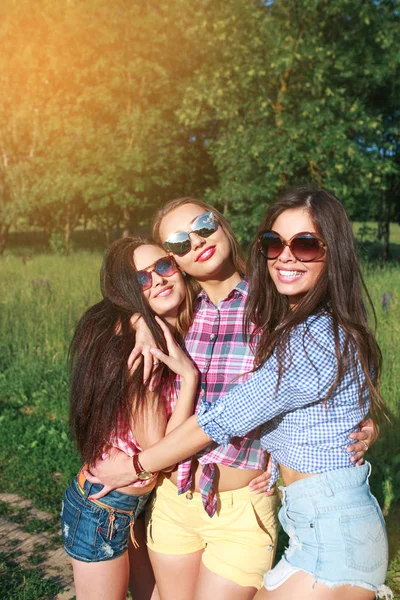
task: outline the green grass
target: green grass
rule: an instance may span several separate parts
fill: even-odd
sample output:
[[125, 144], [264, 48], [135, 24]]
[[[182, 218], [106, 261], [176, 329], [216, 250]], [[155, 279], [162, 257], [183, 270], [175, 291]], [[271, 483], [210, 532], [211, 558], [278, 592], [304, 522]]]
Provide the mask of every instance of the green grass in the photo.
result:
[[31, 568], [24, 568], [14, 561], [12, 556], [0, 553], [0, 582], [1, 596], [2, 600], [47, 600], [55, 597], [62, 589], [60, 586], [43, 578], [41, 573], [34, 564]]
[[2, 432], [0, 446], [1, 488], [18, 491], [22, 479], [24, 494], [34, 500], [38, 506], [55, 511], [60, 502], [61, 493], [78, 467], [79, 462], [68, 438], [67, 407], [68, 385], [66, 365], [66, 354], [75, 323], [85, 308], [99, 298], [98, 277], [101, 255], [81, 252], [69, 258], [46, 255], [35, 257], [25, 263], [22, 259], [9, 255], [0, 260], [0, 425]]
[[[33, 500], [37, 507], [49, 510], [57, 520], [63, 491], [80, 465], [69, 438], [67, 413], [68, 387], [66, 364], [67, 350], [76, 321], [86, 308], [100, 297], [98, 280], [102, 254], [80, 251], [69, 257], [40, 254], [29, 256], [20, 256], [8, 253], [0, 259], [0, 491], [15, 492]], [[373, 467], [371, 486], [387, 517], [391, 554], [389, 582], [399, 595], [400, 539], [398, 528], [400, 489], [400, 463], [398, 427], [400, 418], [400, 367], [398, 359], [398, 344], [400, 329], [400, 267], [395, 264], [384, 265], [378, 263], [364, 265], [365, 278], [376, 307], [378, 322], [378, 338], [382, 348], [384, 361], [383, 395], [391, 411], [393, 427], [384, 429], [381, 437], [369, 454]], [[49, 597], [29, 590], [43, 584], [34, 569], [22, 570], [3, 557], [0, 568], [0, 577], [13, 581], [16, 595], [12, 596], [11, 584], [7, 583], [5, 598], [22, 598], [29, 599]], [[39, 525], [33, 521], [29, 526], [35, 531]], [[392, 232], [400, 238], [400, 227]], [[385, 293], [386, 301], [381, 302]]]

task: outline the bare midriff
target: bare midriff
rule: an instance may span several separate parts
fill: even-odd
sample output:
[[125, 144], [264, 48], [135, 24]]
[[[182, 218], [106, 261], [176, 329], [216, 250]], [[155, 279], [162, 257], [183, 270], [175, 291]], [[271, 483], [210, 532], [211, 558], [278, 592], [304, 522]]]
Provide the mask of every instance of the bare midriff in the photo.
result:
[[280, 465], [281, 476], [286, 487], [299, 480], [315, 476], [317, 474], [308, 474], [297, 471], [283, 465]]
[[[245, 487], [255, 478], [264, 473], [262, 469], [257, 470], [243, 469], [217, 464], [215, 466], [215, 487], [219, 492], [239, 489]], [[201, 466], [197, 461], [193, 460], [192, 471], [194, 486], [193, 484], [192, 491], [200, 492], [199, 482], [201, 474]], [[170, 475], [170, 479], [177, 487], [178, 481], [178, 472], [175, 468]]]

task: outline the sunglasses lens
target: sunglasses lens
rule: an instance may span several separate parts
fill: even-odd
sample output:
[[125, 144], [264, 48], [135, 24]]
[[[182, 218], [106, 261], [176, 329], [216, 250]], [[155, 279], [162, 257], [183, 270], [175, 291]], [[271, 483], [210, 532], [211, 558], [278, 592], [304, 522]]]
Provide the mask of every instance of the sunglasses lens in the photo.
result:
[[138, 271], [137, 274], [138, 281], [140, 285], [141, 285], [143, 290], [145, 290], [151, 287], [152, 283], [152, 278], [151, 273], [150, 273], [146, 271]]
[[320, 257], [322, 249], [317, 238], [310, 234], [306, 235], [301, 235], [294, 238], [293, 239], [290, 245], [291, 250], [293, 254], [298, 260], [306, 262], [310, 262]]
[[191, 243], [188, 234], [183, 232], [179, 232], [170, 236], [166, 241], [163, 246], [169, 251], [179, 256], [183, 256], [189, 252], [191, 248]]
[[281, 240], [279, 236], [273, 232], [269, 231], [262, 233], [259, 239], [262, 253], [266, 258], [270, 259], [274, 259], [278, 257], [281, 253], [283, 249], [283, 245]]
[[174, 260], [169, 258], [164, 258], [158, 260], [155, 265], [155, 269], [157, 273], [161, 276], [165, 276], [167, 277], [171, 276], [178, 271], [177, 270], [176, 264]]
[[211, 212], [206, 212], [198, 217], [194, 222], [192, 226], [192, 231], [201, 237], [206, 238], [216, 231], [216, 226], [213, 213]]

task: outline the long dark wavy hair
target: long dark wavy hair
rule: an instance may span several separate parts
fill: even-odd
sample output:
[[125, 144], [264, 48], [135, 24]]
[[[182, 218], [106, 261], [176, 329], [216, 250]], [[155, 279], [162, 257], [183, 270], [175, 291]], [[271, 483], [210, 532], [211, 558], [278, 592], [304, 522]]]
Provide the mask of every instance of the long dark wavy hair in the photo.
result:
[[78, 322], [70, 347], [69, 356], [70, 386], [70, 426], [72, 434], [84, 462], [92, 463], [99, 458], [116, 425], [118, 418], [122, 418], [132, 425], [140, 416], [146, 397], [146, 389], [143, 383], [143, 358], [133, 374], [128, 373], [127, 361], [135, 343], [135, 334], [130, 324], [130, 318], [135, 313], [141, 314], [156, 341], [158, 347], [166, 351], [165, 339], [161, 329], [157, 323], [138, 282], [133, 257], [134, 250], [144, 244], [156, 245], [152, 241], [142, 238], [126, 238], [115, 241], [106, 251], [100, 273], [100, 283], [103, 300], [88, 309]]
[[[272, 229], [275, 221], [285, 210], [301, 208], [309, 211], [316, 232], [328, 247], [326, 265], [313, 288], [303, 297], [294, 310], [290, 309], [288, 298], [278, 292], [269, 274], [267, 260], [259, 252], [257, 240], [251, 246], [248, 265], [250, 293], [246, 309], [245, 325], [246, 329], [252, 322], [256, 326], [249, 340], [255, 349], [255, 370], [261, 367], [275, 350], [278, 360], [279, 380], [282, 374], [284, 360], [288, 351], [290, 332], [309, 317], [322, 311], [329, 313], [332, 320], [338, 369], [336, 380], [331, 387], [325, 400], [329, 399], [348, 369], [355, 369], [355, 361], [361, 365], [364, 375], [363, 381], [359, 387], [360, 405], [368, 388], [370, 398], [372, 418], [377, 423], [386, 413], [379, 389], [382, 357], [378, 344], [368, 324], [366, 306], [369, 305], [376, 326], [375, 312], [360, 270], [352, 228], [341, 202], [329, 191], [323, 189], [295, 188], [285, 193], [268, 208], [260, 231]], [[339, 327], [344, 332], [344, 345], [341, 351], [339, 340]], [[256, 347], [256, 335], [262, 334]]]

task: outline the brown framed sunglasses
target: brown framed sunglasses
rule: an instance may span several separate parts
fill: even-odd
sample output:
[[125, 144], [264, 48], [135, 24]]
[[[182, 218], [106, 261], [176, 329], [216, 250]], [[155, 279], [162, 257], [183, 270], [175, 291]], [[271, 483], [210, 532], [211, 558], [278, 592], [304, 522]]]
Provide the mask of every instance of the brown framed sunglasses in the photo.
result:
[[268, 260], [273, 260], [278, 258], [282, 253], [285, 247], [288, 246], [291, 252], [296, 259], [301, 262], [312, 262], [321, 259], [326, 253], [326, 244], [312, 232], [301, 232], [293, 236], [290, 240], [286, 241], [276, 232], [272, 230], [266, 230], [259, 233], [258, 238], [258, 248], [262, 255]]

